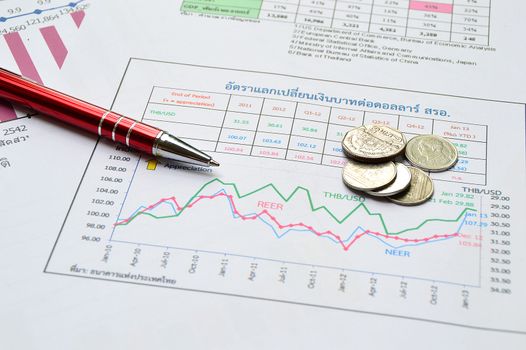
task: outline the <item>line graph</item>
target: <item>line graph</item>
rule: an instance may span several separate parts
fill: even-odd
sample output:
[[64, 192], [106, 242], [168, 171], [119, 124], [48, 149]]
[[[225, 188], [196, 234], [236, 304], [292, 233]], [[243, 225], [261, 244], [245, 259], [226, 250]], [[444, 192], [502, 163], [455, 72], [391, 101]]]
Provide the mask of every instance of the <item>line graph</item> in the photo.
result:
[[[199, 252], [208, 254], [232, 256], [332, 269], [344, 269], [349, 271], [394, 276], [404, 271], [403, 276], [420, 280], [431, 280], [454, 285], [476, 285], [476, 281], [466, 276], [451, 277], [457, 273], [438, 274], [417, 272], [414, 259], [418, 259], [419, 263], [430, 266], [439, 264], [444, 251], [456, 250], [473, 235], [474, 223], [480, 221], [477, 209], [470, 207], [459, 207], [455, 215], [448, 217], [427, 217], [404, 227], [393, 223], [393, 217], [371, 208], [375, 203], [357, 202], [345, 210], [326, 203], [306, 184], [284, 189], [283, 184], [271, 182], [252, 188], [243, 188], [242, 181], [213, 178], [192, 188], [187, 186], [183, 192], [172, 196], [160, 196], [146, 204], [137, 204], [140, 199], [135, 196], [134, 186], [144, 187], [151, 172], [138, 161], [126, 197], [112, 226], [110, 242]], [[459, 255], [459, 260], [445, 265], [473, 265], [479, 250], [462, 248], [464, 253]], [[300, 251], [311, 252], [319, 251], [317, 259], [306, 259], [300, 254], [291, 254], [291, 246]], [[387, 268], [392, 254], [409, 258]], [[376, 263], [372, 264], [364, 256], [376, 255]], [[208, 218], [205, 213], [214, 212], [217, 220]], [[192, 231], [184, 230], [189, 225], [197, 226]], [[274, 209], [261, 208], [270, 204]], [[160, 192], [152, 187], [152, 192]]]
[[[362, 202], [341, 219], [337, 218], [326, 206], [315, 207], [309, 190], [299, 186], [288, 196], [282, 194], [274, 184], [269, 184], [245, 194], [240, 193], [235, 183], [227, 183], [218, 179], [214, 179], [202, 186], [185, 204], [181, 205], [175, 197], [163, 198], [151, 205], [139, 207], [131, 216], [115, 223], [115, 227], [128, 225], [140, 216], [144, 215], [156, 219], [163, 219], [176, 218], [203, 200], [211, 200], [219, 198], [226, 198], [233, 218], [244, 221], [251, 220], [260, 220], [272, 229], [276, 238], [280, 239], [290, 232], [309, 232], [319, 237], [327, 238], [338, 244], [346, 251], [362, 237], [371, 236], [381, 240], [385, 244], [394, 248], [400, 248], [438, 241], [460, 236], [460, 231], [468, 213], [475, 210], [466, 207], [455, 219], [427, 219], [417, 226], [396, 232], [390, 232], [387, 227], [382, 215], [378, 213], [372, 213]], [[224, 186], [231, 186], [234, 190], [236, 198], [244, 198], [258, 193], [267, 188], [272, 188], [287, 204], [300, 191], [305, 191], [312, 211], [324, 210], [337, 224], [342, 224], [351, 218], [356, 211], [363, 209], [368, 215], [378, 217], [386, 233], [373, 231], [358, 225], [346, 239], [331, 230], [320, 231], [308, 224], [302, 222], [283, 224], [272, 214], [266, 209], [256, 213], [242, 214], [238, 209], [234, 201], [234, 195], [228, 194], [224, 188], [212, 195], [201, 195], [204, 190], [213, 183], [219, 183]], [[454, 234], [435, 234], [421, 238], [408, 238], [400, 237], [401, 234], [419, 229], [427, 223], [432, 221], [443, 222], [461, 222]], [[152, 213], [155, 209], [164, 204], [168, 205], [173, 211], [172, 215], [159, 216]], [[391, 245], [383, 240], [392, 240], [405, 243], [397, 246]], [[286, 230], [280, 234], [279, 230]]]
[[67, 8], [74, 8], [78, 5], [86, 1], [87, 0], [79, 0], [77, 1], [69, 2], [66, 4], [58, 6], [42, 9], [37, 8], [31, 11], [26, 12], [22, 13], [17, 13], [10, 16], [1, 16], [0, 19], [0, 23], [2, 22], [6, 22], [13, 19], [24, 17], [32, 15], [39, 15], [44, 14], [48, 12], [62, 9]]

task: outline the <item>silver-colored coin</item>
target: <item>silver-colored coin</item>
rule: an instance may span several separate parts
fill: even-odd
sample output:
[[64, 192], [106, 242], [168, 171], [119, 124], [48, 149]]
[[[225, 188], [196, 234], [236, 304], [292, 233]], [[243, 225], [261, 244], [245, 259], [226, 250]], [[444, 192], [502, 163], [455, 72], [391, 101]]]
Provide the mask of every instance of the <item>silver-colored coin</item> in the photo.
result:
[[342, 175], [344, 183], [350, 188], [363, 191], [368, 191], [382, 188], [390, 184], [396, 178], [396, 165], [392, 162], [388, 162], [376, 164], [372, 164], [362, 163], [351, 160], [350, 159], [343, 169]]
[[405, 153], [407, 158], [411, 164], [427, 171], [435, 172], [444, 171], [454, 166], [458, 159], [458, 153], [456, 147], [450, 142], [442, 137], [434, 135], [422, 135], [413, 138], [408, 142]]
[[414, 167], [409, 166], [407, 167], [411, 173], [411, 179], [410, 184], [407, 190], [398, 194], [394, 196], [388, 197], [388, 199], [395, 203], [408, 206], [417, 205], [425, 202], [430, 199], [433, 193], [434, 189], [432, 180], [426, 173], [419, 169]]
[[371, 191], [367, 191], [365, 192], [373, 196], [382, 197], [392, 196], [402, 192], [407, 189], [411, 182], [412, 177], [411, 172], [408, 167], [401, 163], [395, 163], [397, 172], [396, 178], [391, 184], [384, 188], [379, 190]]
[[345, 154], [351, 158], [365, 162], [384, 162], [393, 158], [402, 153], [406, 144], [406, 137], [399, 131], [386, 126], [369, 125], [365, 125], [353, 129], [347, 132], [342, 142], [342, 146]]

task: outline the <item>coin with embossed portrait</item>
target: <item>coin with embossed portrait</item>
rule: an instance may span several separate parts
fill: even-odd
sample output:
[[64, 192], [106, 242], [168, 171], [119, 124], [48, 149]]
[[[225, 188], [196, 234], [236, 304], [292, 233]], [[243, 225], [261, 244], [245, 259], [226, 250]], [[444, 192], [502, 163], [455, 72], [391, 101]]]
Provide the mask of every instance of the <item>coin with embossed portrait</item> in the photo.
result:
[[408, 189], [403, 192], [394, 196], [388, 197], [388, 199], [395, 203], [402, 205], [411, 206], [421, 204], [425, 202], [430, 199], [433, 193], [434, 189], [433, 183], [431, 178], [424, 172], [416, 167], [408, 166], [407, 168], [411, 171], [411, 180]]
[[365, 125], [353, 129], [347, 132], [342, 142], [342, 146], [345, 154], [349, 157], [364, 162], [371, 162], [378, 163], [385, 162], [395, 157], [403, 152], [406, 144], [406, 137], [399, 131], [386, 126], [378, 125]]
[[449, 141], [442, 137], [434, 135], [422, 135], [412, 138], [408, 143], [405, 152], [406, 157], [411, 164], [427, 171], [436, 172], [444, 171], [454, 166], [458, 159], [458, 153], [456, 147]]
[[396, 167], [393, 162], [389, 162], [374, 164], [363, 163], [351, 160], [350, 159], [343, 169], [342, 175], [344, 183], [350, 188], [363, 191], [368, 191], [382, 188], [390, 184], [396, 178]]

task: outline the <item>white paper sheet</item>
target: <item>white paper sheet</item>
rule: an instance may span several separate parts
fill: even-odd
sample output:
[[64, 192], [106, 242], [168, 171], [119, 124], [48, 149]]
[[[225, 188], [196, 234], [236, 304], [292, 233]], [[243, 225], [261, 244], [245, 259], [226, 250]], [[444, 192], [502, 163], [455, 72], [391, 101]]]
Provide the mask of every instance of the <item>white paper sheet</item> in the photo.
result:
[[[17, 110], [18, 119], [2, 118], [0, 158], [6, 158], [10, 166], [0, 168], [0, 231], [2, 235], [1, 304], [2, 347], [11, 348], [174, 348], [329, 348], [405, 346], [411, 348], [525, 347], [524, 260], [521, 256], [524, 203], [525, 136], [524, 73], [518, 68], [523, 56], [521, 4], [479, 2], [478, 45], [460, 43], [453, 22], [473, 17], [473, 5], [443, 2], [426, 11], [416, 10], [425, 3], [402, 1], [370, 7], [372, 30], [344, 30], [338, 16], [349, 11], [350, 2], [262, 1], [256, 18], [211, 15], [196, 13], [189, 1], [83, 1], [76, 4], [8, 0], [0, 2], [1, 34], [18, 32], [43, 83], [101, 105], [114, 109], [163, 127], [214, 154], [223, 165], [212, 172], [192, 171], [123, 151], [104, 141], [95, 145], [95, 138], [41, 117], [26, 118], [27, 111]], [[340, 183], [341, 152], [337, 141], [345, 129], [365, 122], [384, 123], [401, 128], [409, 136], [428, 132], [446, 136], [457, 144], [462, 159], [453, 171], [434, 175], [436, 188], [433, 201], [417, 208], [401, 208], [386, 202], [357, 197]], [[451, 10], [450, 40], [421, 41], [412, 27], [442, 21]], [[378, 21], [402, 16], [404, 3], [408, 8], [404, 35], [378, 34]], [[394, 52], [397, 62], [360, 57], [336, 61], [355, 46], [379, 56]], [[9, 69], [22, 70], [5, 38], [0, 41], [1, 65]], [[317, 42], [328, 57], [308, 57]], [[310, 16], [331, 18], [331, 26], [318, 22], [304, 22]], [[56, 36], [50, 26], [54, 26], [68, 53], [56, 46]], [[275, 15], [296, 6], [298, 16]], [[237, 5], [257, 8], [259, 1], [245, 1]], [[179, 215], [178, 206], [198, 201]], [[307, 95], [290, 96], [295, 87]], [[368, 8], [365, 0], [351, 4]], [[322, 7], [333, 5], [332, 16]], [[338, 223], [356, 207], [356, 213]], [[456, 10], [472, 11], [461, 16]]]

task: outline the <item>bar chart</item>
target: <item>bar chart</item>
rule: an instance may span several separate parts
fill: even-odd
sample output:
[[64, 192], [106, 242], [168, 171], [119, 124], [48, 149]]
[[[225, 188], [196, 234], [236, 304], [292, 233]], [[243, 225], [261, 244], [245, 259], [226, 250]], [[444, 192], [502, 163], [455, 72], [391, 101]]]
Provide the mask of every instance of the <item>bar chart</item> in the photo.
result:
[[[86, 15], [85, 11], [90, 5], [84, 0], [66, 3], [50, 0], [36, 4], [29, 4], [13, 8], [7, 5], [0, 6], [0, 35], [5, 43], [8, 51], [21, 74], [26, 77], [41, 84], [43, 80], [38, 68], [38, 60], [42, 60], [42, 55], [28, 44], [35, 38], [42, 40], [49, 51], [49, 58], [53, 60], [60, 71], [68, 55], [67, 40], [63, 38], [64, 26], [71, 25], [79, 30]], [[28, 112], [16, 107], [5, 101], [0, 100], [0, 123], [27, 116]]]

